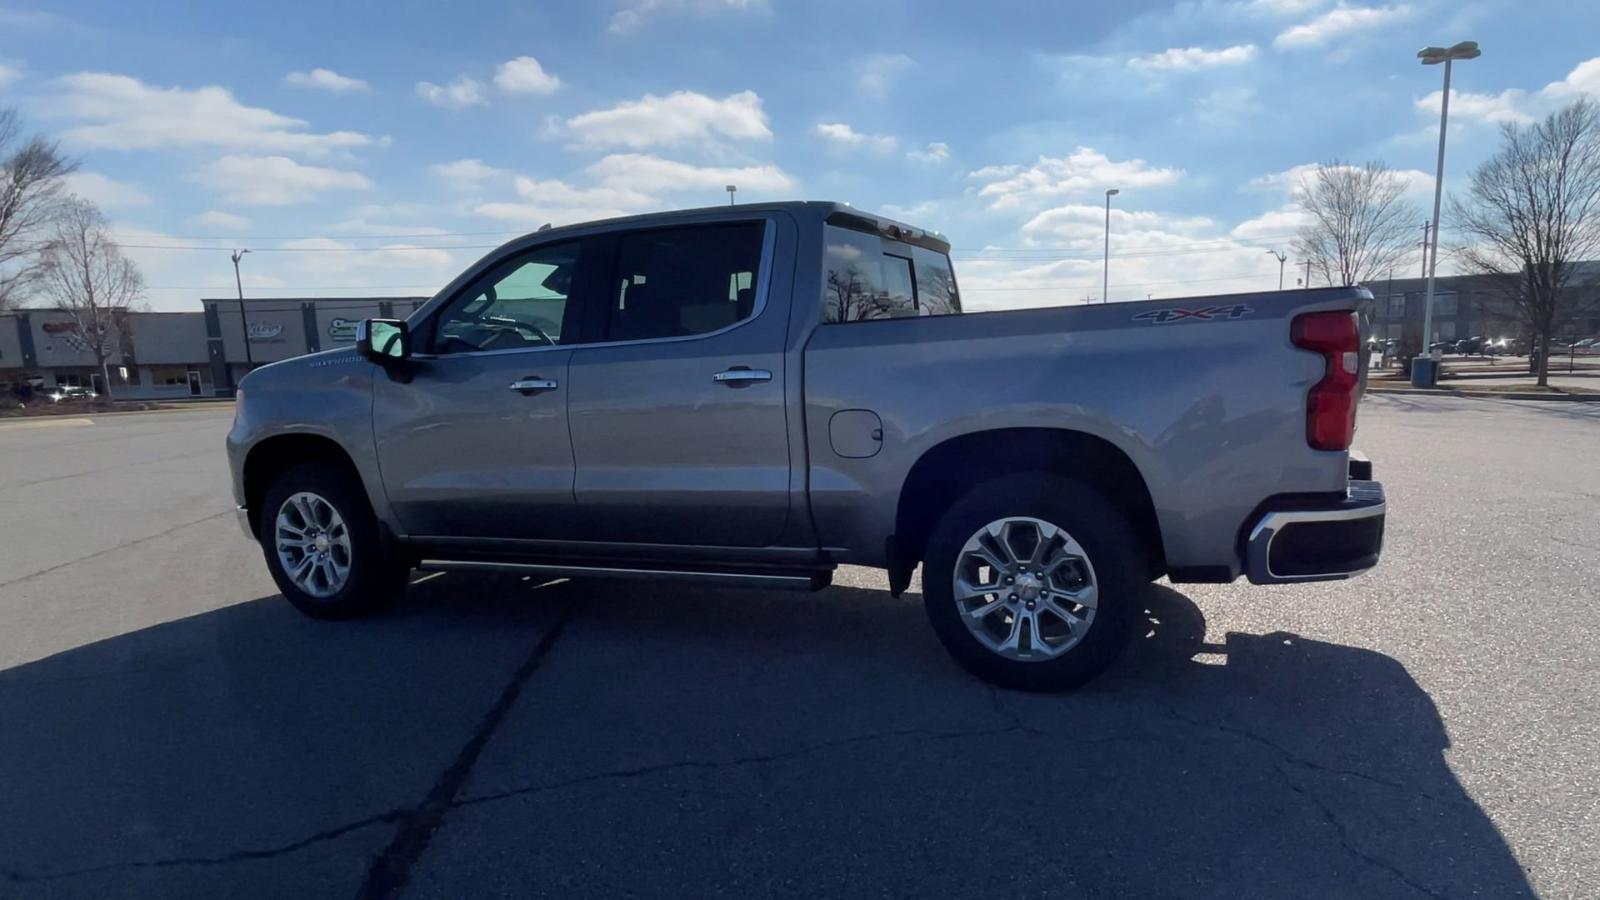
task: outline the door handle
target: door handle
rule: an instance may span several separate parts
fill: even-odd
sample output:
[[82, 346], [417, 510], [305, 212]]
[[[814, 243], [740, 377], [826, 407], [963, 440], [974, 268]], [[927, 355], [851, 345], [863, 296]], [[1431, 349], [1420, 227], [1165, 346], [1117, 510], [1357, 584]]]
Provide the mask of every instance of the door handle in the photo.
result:
[[553, 379], [532, 377], [516, 380], [509, 385], [511, 390], [523, 393], [532, 393], [553, 390], [558, 387], [558, 382]]
[[772, 378], [772, 374], [769, 370], [752, 369], [744, 367], [735, 367], [715, 374], [712, 378], [715, 382], [734, 387], [760, 382], [769, 382]]

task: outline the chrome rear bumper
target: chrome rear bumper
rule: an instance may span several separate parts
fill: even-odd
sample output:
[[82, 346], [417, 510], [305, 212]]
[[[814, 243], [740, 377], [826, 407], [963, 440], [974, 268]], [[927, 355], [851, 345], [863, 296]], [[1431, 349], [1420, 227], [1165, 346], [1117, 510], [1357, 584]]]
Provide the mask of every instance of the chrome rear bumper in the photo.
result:
[[1375, 567], [1381, 553], [1387, 505], [1381, 483], [1373, 480], [1351, 480], [1345, 497], [1341, 502], [1317, 504], [1289, 501], [1262, 514], [1247, 536], [1245, 551], [1245, 575], [1256, 585], [1344, 579]]

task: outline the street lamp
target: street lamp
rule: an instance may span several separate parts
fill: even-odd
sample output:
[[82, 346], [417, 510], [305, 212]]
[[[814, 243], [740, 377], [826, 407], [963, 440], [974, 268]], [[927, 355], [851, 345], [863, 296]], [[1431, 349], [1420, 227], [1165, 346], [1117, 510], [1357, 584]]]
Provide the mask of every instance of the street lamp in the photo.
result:
[[[1474, 59], [1482, 55], [1478, 44], [1473, 41], [1464, 41], [1447, 48], [1430, 46], [1418, 51], [1417, 55], [1423, 65], [1444, 64], [1443, 86], [1432, 222], [1431, 244], [1424, 304], [1423, 347], [1427, 348], [1432, 342], [1431, 331], [1440, 219], [1451, 76], [1453, 61]], [[1412, 377], [1413, 386], [1431, 387], [1438, 375], [1430, 360], [1429, 364], [1420, 368], [1413, 366]]]
[[1105, 219], [1103, 269], [1103, 280], [1102, 303], [1109, 303], [1109, 218], [1111, 198], [1119, 193], [1119, 189], [1111, 188], [1105, 190]]
[[1279, 291], [1283, 290], [1284, 270], [1284, 266], [1288, 255], [1276, 249], [1269, 249], [1264, 251], [1276, 257], [1280, 264], [1280, 272], [1278, 286]]
[[737, 189], [737, 185], [729, 184], [724, 187], [729, 196], [731, 206], [735, 205], [735, 196]]
[[239, 271], [239, 266], [242, 255], [249, 253], [249, 249], [235, 249], [231, 255], [236, 275], [236, 284], [244, 341], [244, 346], [247, 369], [247, 373], [253, 366], [252, 352], [250, 346], [250, 340], [249, 329], [242, 290], [242, 282]]

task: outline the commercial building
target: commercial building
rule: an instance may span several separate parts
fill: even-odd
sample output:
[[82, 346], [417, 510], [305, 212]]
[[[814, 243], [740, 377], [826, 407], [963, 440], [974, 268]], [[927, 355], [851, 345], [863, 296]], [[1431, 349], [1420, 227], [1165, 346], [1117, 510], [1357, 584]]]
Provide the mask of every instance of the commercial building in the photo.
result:
[[[380, 298], [281, 298], [246, 300], [242, 319], [238, 299], [202, 299], [203, 312], [126, 312], [112, 317], [108, 364], [111, 394], [120, 399], [162, 399], [231, 395], [240, 378], [254, 366], [353, 343], [356, 323], [368, 317], [405, 317], [428, 300], [424, 297], [388, 297]], [[51, 309], [26, 309], [0, 315], [0, 391], [12, 391], [25, 384], [38, 391], [60, 386], [84, 386], [103, 393], [102, 377], [92, 351], [69, 316]]]
[[[1527, 326], [1522, 322], [1513, 298], [1506, 290], [1503, 282], [1482, 275], [1439, 276], [1435, 281], [1432, 333], [1426, 343], [1475, 337], [1527, 339]], [[1427, 279], [1415, 277], [1374, 280], [1364, 285], [1374, 294], [1373, 336], [1415, 342], [1420, 347]], [[1600, 293], [1600, 263], [1577, 263], [1568, 290], [1574, 294], [1573, 300], [1589, 309], [1566, 326], [1558, 336], [1570, 339], [1600, 336], [1600, 303], [1592, 302]]]

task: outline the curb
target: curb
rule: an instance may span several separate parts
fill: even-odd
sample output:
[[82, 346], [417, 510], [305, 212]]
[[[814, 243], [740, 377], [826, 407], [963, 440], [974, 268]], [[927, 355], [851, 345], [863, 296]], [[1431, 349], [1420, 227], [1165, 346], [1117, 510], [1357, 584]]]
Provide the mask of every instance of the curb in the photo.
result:
[[1547, 402], [1600, 402], [1600, 394], [1535, 394], [1510, 392], [1458, 391], [1441, 389], [1398, 388], [1374, 387], [1369, 386], [1366, 393], [1375, 394], [1441, 396], [1473, 399], [1546, 401]]

